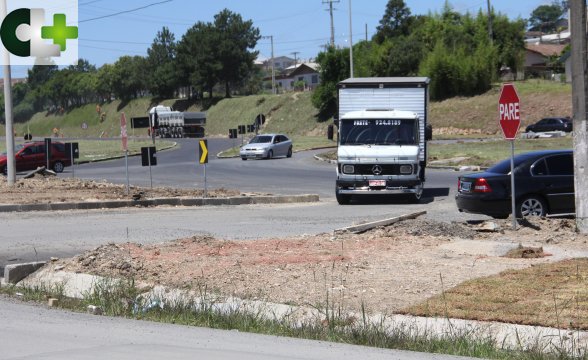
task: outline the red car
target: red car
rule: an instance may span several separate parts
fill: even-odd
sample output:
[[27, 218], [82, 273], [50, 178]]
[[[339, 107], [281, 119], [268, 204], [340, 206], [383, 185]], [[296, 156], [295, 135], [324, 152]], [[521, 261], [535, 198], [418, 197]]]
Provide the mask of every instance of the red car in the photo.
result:
[[[16, 171], [18, 172], [37, 169], [39, 167], [47, 166], [45, 146], [45, 141], [36, 141], [23, 144], [19, 144], [15, 146]], [[51, 142], [51, 151], [50, 168], [57, 173], [61, 173], [66, 166], [71, 166], [71, 160], [69, 156], [67, 156], [65, 149], [65, 144], [60, 142]], [[0, 156], [0, 173], [5, 174], [7, 173], [7, 154], [3, 152]]]

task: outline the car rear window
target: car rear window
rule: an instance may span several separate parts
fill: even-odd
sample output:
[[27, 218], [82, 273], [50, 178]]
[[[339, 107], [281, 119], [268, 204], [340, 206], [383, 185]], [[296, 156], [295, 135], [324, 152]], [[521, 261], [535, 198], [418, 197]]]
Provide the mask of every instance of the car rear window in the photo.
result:
[[[509, 174], [511, 170], [511, 159], [509, 158], [499, 162], [488, 169], [487, 172], [502, 174]], [[531, 156], [527, 154], [519, 154], [521, 155], [516, 155], [514, 159], [514, 163], [515, 167], [519, 166], [519, 165], [528, 160]]]

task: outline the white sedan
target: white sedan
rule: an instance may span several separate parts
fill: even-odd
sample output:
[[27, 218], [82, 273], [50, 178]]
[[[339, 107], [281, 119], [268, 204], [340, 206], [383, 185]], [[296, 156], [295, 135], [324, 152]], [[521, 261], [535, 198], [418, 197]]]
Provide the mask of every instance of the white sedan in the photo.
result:
[[282, 134], [258, 134], [249, 143], [241, 147], [240, 152], [240, 156], [242, 160], [246, 160], [250, 158], [255, 159], [270, 159], [274, 157], [283, 156], [290, 158], [292, 155], [292, 141], [286, 136]]

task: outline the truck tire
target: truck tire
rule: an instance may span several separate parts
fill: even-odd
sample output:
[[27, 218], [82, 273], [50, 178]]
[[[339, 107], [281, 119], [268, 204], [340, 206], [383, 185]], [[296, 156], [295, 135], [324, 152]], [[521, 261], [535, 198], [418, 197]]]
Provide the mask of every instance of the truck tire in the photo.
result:
[[350, 204], [351, 199], [351, 195], [347, 194], [340, 194], [337, 190], [336, 192], [336, 198], [339, 205], [346, 205]]

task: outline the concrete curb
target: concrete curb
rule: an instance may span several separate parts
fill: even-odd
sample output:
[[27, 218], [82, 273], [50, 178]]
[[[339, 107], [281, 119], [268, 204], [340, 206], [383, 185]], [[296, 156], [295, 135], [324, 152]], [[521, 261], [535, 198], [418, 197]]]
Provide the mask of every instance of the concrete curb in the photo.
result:
[[30, 262], [32, 263], [27, 263], [6, 265], [4, 269], [4, 275], [3, 279], [5, 284], [15, 284], [19, 282], [35, 272], [46, 264], [46, 262]]
[[109, 209], [129, 207], [150, 207], [166, 205], [173, 206], [239, 205], [268, 204], [319, 202], [319, 194], [304, 194], [302, 195], [251, 196], [221, 198], [162, 198], [142, 200], [121, 200], [94, 202], [61, 203], [27, 204], [0, 205], [0, 212], [51, 211]]
[[348, 232], [356, 234], [362, 233], [375, 228], [382, 226], [386, 226], [408, 219], [414, 219], [422, 215], [426, 214], [426, 211], [419, 211], [410, 214], [402, 215], [398, 217], [391, 218], [372, 222], [351, 226], [334, 230], [335, 234]]

